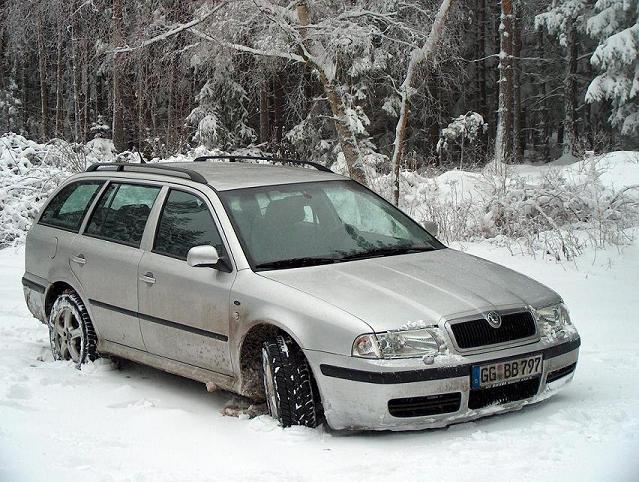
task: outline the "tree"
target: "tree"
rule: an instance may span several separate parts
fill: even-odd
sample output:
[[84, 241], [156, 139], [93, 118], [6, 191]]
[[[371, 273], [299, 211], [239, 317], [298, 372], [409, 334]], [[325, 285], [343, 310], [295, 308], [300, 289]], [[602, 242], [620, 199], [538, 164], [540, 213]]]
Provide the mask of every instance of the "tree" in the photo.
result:
[[393, 198], [395, 205], [399, 204], [401, 160], [404, 152], [406, 133], [408, 122], [410, 100], [414, 90], [416, 81], [416, 72], [419, 67], [432, 61], [435, 49], [441, 39], [446, 21], [454, 0], [443, 0], [440, 6], [426, 41], [421, 47], [412, 51], [405, 78], [401, 85], [400, 89], [401, 101], [399, 118], [395, 130], [395, 137], [392, 164], [394, 175]]
[[[615, 0], [591, 0], [553, 0], [526, 2], [512, 2], [512, 55], [498, 55], [502, 43], [509, 39], [498, 28], [508, 23], [508, 16], [501, 18], [502, 3], [471, 0], [478, 14], [451, 10], [444, 33], [434, 47], [428, 61], [416, 62], [410, 73], [413, 80], [404, 85], [414, 53], [429, 42], [430, 29], [443, 2], [351, 0], [345, 3], [328, 0], [285, 2], [270, 0], [46, 0], [0, 0], [0, 122], [4, 129], [42, 140], [53, 136], [80, 143], [91, 138], [91, 127], [103, 116], [120, 151], [134, 145], [150, 157], [166, 157], [205, 144], [212, 148], [235, 149], [251, 146], [277, 156], [302, 157], [344, 170], [364, 182], [364, 172], [390, 173], [391, 183], [399, 182], [399, 168], [419, 169], [438, 162], [436, 145], [442, 130], [452, 119], [472, 110], [481, 113], [490, 127], [479, 148], [464, 148], [464, 163], [482, 164], [495, 139], [498, 122], [513, 120], [502, 139], [513, 144], [513, 160], [525, 153], [528, 159], [549, 160], [569, 146], [589, 141], [592, 148], [601, 150], [614, 139], [614, 128], [632, 133], [636, 109], [636, 11], [633, 2]], [[499, 110], [499, 86], [505, 92], [512, 72], [512, 98]], [[632, 134], [615, 138], [617, 143], [634, 148]], [[534, 30], [533, 19], [543, 13], [546, 19]], [[391, 201], [399, 197], [399, 190], [388, 190]], [[588, 30], [588, 17], [600, 17]], [[575, 41], [570, 41], [570, 25], [574, 24]]]
[[334, 77], [336, 69], [335, 61], [330, 60], [326, 47], [316, 40], [312, 40], [308, 34], [308, 28], [311, 22], [309, 6], [307, 0], [299, 0], [296, 7], [298, 20], [301, 27], [299, 44], [301, 57], [317, 71], [322, 85], [328, 99], [335, 123], [335, 127], [338, 134], [340, 145], [347, 164], [350, 176], [357, 181], [365, 185], [367, 184], [366, 176], [363, 166], [363, 161], [357, 138], [359, 132], [353, 126], [358, 124], [352, 122], [351, 112], [334, 81]]
[[513, 26], [514, 22], [512, 0], [501, 0], [501, 20], [499, 29], [500, 35], [499, 72], [499, 99], [497, 131], [495, 141], [495, 153], [494, 158], [497, 165], [511, 161], [513, 144], [513, 108], [514, 104], [513, 89]]
[[[125, 52], [117, 51], [113, 55], [112, 80], [113, 98], [112, 105], [113, 115], [112, 128], [114, 145], [117, 152], [122, 152], [128, 149], [125, 135], [124, 118], [124, 110], [123, 89]], [[123, 47], [124, 41], [124, 23], [123, 0], [113, 0], [112, 7], [112, 44], [116, 47]]]
[[544, 28], [551, 34], [557, 36], [561, 46], [565, 48], [565, 71], [563, 83], [564, 94], [563, 145], [564, 154], [575, 155], [575, 150], [577, 138], [576, 113], [577, 103], [577, 83], [576, 79], [577, 71], [578, 49], [579, 44], [578, 33], [584, 26], [584, 18], [589, 8], [588, 0], [563, 0], [553, 6], [546, 12], [536, 16], [534, 25], [539, 29]]
[[639, 4], [620, 0], [597, 0], [594, 15], [587, 21], [587, 30], [590, 35], [598, 40], [598, 45], [590, 61], [601, 72], [590, 82], [585, 99], [590, 103], [608, 100], [612, 105], [612, 112], [609, 118], [612, 125], [619, 128], [622, 134], [629, 135], [639, 132]]

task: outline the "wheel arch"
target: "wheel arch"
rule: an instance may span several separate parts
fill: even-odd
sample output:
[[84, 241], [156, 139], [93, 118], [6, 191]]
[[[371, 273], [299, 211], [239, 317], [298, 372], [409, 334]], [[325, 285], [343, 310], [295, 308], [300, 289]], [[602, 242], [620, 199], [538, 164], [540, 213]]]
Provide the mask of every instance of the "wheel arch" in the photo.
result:
[[87, 309], [89, 309], [89, 305], [78, 289], [67, 281], [59, 280], [50, 284], [45, 293], [45, 303], [44, 301], [45, 316], [48, 318], [51, 312], [51, 310], [56, 299], [66, 290], [71, 290], [75, 292], [82, 301]]
[[271, 339], [278, 335], [282, 335], [291, 340], [301, 349], [301, 345], [294, 335], [287, 329], [272, 321], [261, 320], [255, 322], [244, 334], [241, 339], [238, 352], [240, 377], [238, 390], [241, 395], [257, 400], [264, 400], [264, 395], [263, 382], [261, 377], [262, 363], [262, 343], [268, 339]]

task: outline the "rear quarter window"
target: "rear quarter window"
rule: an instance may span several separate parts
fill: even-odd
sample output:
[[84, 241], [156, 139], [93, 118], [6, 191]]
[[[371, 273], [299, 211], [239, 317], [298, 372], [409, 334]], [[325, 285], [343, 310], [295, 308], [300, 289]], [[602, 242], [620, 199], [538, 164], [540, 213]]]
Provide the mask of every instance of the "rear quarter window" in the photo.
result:
[[80, 226], [88, 208], [104, 181], [99, 181], [80, 181], [72, 183], [66, 186], [53, 197], [44, 210], [39, 220], [39, 224], [55, 227], [75, 232], [79, 231]]

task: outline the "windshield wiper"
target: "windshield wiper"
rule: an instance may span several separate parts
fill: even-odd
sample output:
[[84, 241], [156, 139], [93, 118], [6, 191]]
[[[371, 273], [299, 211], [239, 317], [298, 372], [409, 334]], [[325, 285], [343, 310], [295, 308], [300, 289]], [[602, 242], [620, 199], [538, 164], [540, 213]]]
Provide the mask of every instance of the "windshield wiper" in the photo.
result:
[[422, 247], [410, 246], [399, 247], [395, 246], [396, 247], [387, 247], [374, 249], [367, 251], [346, 255], [340, 259], [345, 261], [349, 260], [364, 259], [368, 258], [390, 256], [430, 251], [434, 250], [435, 248], [423, 246]]
[[295, 258], [273, 261], [259, 264], [254, 267], [257, 269], [281, 269], [328, 264], [336, 263], [341, 261], [341, 258], [317, 257], [303, 257], [299, 258]]

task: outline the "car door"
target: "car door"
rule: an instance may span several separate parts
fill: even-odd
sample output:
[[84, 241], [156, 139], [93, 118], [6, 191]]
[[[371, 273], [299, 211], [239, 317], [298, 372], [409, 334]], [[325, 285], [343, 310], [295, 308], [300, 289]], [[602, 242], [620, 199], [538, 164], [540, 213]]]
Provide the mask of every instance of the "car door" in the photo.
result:
[[87, 211], [104, 184], [104, 180], [86, 179], [72, 182], [61, 188], [49, 202], [42, 212], [37, 223], [32, 226], [28, 234], [26, 243], [28, 255], [25, 259], [26, 274], [34, 275], [43, 281], [50, 275], [52, 270], [59, 275], [60, 271], [68, 272], [69, 250], [73, 241], [80, 229]]
[[[152, 250], [144, 252], [139, 266], [138, 292], [141, 330], [146, 347], [151, 353], [199, 367], [227, 374], [232, 374], [228, 342], [230, 305], [230, 292], [235, 275], [211, 205], [205, 197], [196, 190], [175, 187], [168, 190], [158, 221]], [[190, 267], [186, 261], [189, 248], [211, 244], [226, 261], [216, 268], [208, 267]]]
[[161, 190], [161, 186], [150, 184], [136, 184], [121, 182], [110, 182], [99, 199], [83, 231], [73, 240], [70, 260], [71, 268], [91, 306], [94, 325], [100, 338], [136, 349], [145, 350], [139, 327], [137, 289], [138, 265], [142, 256], [140, 246], [150, 212]]

